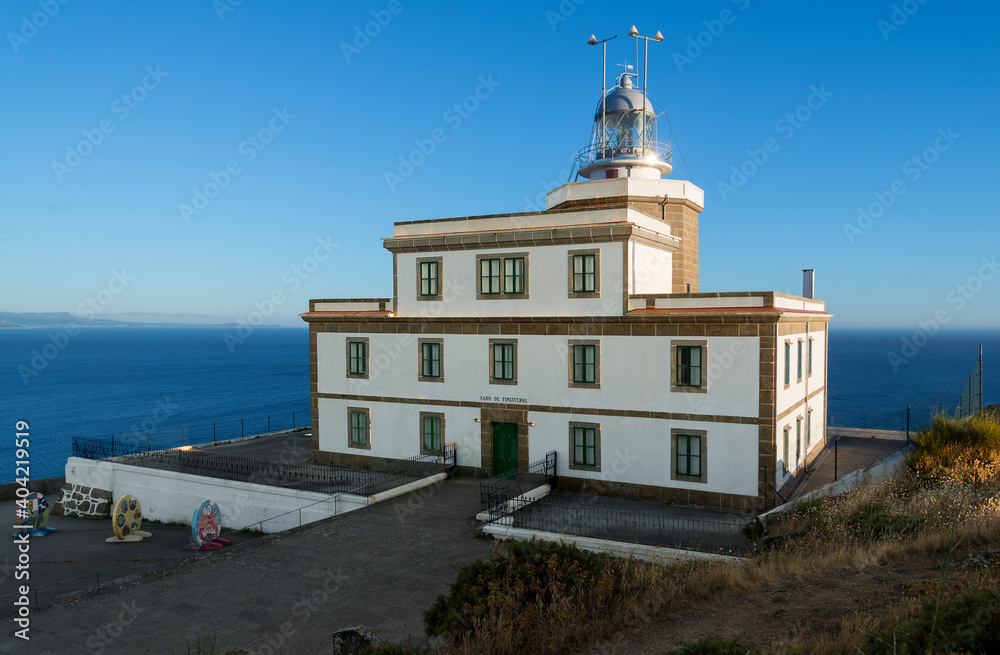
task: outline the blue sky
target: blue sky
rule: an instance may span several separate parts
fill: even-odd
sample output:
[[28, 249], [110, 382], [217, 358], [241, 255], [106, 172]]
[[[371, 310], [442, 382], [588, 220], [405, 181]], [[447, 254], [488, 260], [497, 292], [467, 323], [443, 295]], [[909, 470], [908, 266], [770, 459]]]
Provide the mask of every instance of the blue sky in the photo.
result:
[[[661, 29], [666, 40], [650, 46], [649, 96], [664, 110], [659, 137], [674, 142], [674, 177], [691, 180], [707, 192], [700, 234], [702, 291], [773, 290], [800, 293], [802, 268], [817, 268], [817, 291], [841, 326], [912, 326], [939, 319], [961, 326], [1000, 326], [1000, 289], [996, 152], [1000, 152], [997, 6], [968, 2], [763, 3], [756, 0], [638, 3], [627, 13], [620, 4], [577, 0], [502, 3], [186, 1], [151, 3], [10, 0], [0, 7], [5, 136], [0, 176], [0, 311], [75, 311], [97, 297], [98, 317], [134, 312], [203, 314], [241, 320], [279, 295], [269, 322], [295, 325], [309, 298], [391, 296], [391, 257], [381, 246], [394, 221], [527, 210], [562, 181], [587, 138], [599, 93], [600, 48], [585, 45], [589, 35], [620, 37], [609, 44], [609, 63], [634, 60], [634, 41], [624, 36], [633, 22], [644, 35]], [[386, 177], [437, 131], [439, 139], [424, 161], [392, 184]], [[454, 112], [479, 90], [474, 111]]]

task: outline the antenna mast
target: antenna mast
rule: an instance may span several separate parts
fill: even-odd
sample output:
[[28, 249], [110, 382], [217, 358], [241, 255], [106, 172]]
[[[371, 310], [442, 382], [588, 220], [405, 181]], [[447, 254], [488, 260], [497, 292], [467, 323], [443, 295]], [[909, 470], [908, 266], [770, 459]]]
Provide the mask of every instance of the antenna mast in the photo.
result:
[[644, 55], [643, 88], [642, 86], [643, 98], [643, 110], [641, 118], [641, 127], [642, 131], [641, 140], [644, 150], [648, 145], [648, 138], [646, 126], [647, 97], [648, 63], [648, 43], [651, 39], [655, 42], [660, 42], [664, 40], [662, 33], [658, 30], [653, 37], [646, 37], [639, 35], [637, 28], [634, 24], [627, 34], [636, 38], [636, 49], [638, 58], [638, 39], [643, 39], [645, 42]]
[[588, 45], [602, 44], [603, 53], [602, 58], [602, 91], [601, 102], [602, 112], [600, 130], [600, 137], [599, 141], [601, 152], [604, 150], [605, 134], [605, 119], [606, 73], [606, 42], [617, 38], [618, 35], [598, 41], [593, 33], [588, 40]]

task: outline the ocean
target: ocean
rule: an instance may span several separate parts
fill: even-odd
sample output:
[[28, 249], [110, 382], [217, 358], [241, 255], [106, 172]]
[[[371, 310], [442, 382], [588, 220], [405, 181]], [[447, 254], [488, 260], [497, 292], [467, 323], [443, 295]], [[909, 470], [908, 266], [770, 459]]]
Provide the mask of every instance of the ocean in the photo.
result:
[[[269, 423], [274, 430], [309, 424], [309, 334], [306, 328], [259, 328], [231, 351], [222, 337], [231, 330], [216, 328], [86, 328], [69, 337], [63, 330], [0, 329], [0, 396], [3, 400], [3, 430], [8, 436], [1, 452], [10, 453], [0, 471], [0, 483], [15, 478], [14, 435], [17, 420], [29, 422], [31, 435], [31, 479], [61, 476], [74, 437], [106, 437], [112, 435], [140, 441], [150, 434], [154, 445], [158, 436], [179, 440], [182, 425], [189, 443], [266, 432]], [[984, 346], [984, 403], [1000, 403], [1000, 330], [948, 329], [931, 336], [905, 329], [839, 329], [834, 326], [830, 334], [829, 373], [829, 412], [831, 425], [899, 429], [905, 425], [906, 405], [911, 405], [911, 426], [925, 424], [935, 409], [954, 410], [977, 360], [980, 343]]]

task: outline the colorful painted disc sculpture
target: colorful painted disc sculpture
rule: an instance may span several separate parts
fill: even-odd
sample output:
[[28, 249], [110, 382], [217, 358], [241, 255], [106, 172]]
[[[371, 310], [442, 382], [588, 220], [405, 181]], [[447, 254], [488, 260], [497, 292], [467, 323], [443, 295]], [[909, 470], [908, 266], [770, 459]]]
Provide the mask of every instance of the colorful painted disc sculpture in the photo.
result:
[[126, 535], [132, 535], [140, 530], [142, 520], [141, 507], [138, 500], [128, 495], [124, 495], [116, 504], [112, 515], [114, 535], [119, 539], [124, 539]]
[[25, 497], [23, 504], [18, 506], [17, 517], [18, 523], [26, 528], [30, 528], [35, 531], [39, 531], [46, 526], [50, 511], [48, 503], [45, 497], [41, 493], [33, 492]]
[[209, 500], [205, 500], [193, 514], [192, 523], [192, 535], [195, 542], [198, 546], [202, 546], [207, 542], [211, 542], [219, 536], [222, 524], [222, 519], [221, 512], [217, 504], [213, 501]]

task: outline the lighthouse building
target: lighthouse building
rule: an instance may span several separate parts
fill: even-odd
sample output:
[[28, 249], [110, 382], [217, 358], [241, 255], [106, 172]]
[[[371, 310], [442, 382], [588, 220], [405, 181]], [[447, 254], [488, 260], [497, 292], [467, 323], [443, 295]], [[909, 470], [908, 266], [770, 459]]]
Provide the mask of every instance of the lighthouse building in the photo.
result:
[[398, 222], [383, 245], [393, 256], [391, 298], [312, 300], [304, 317], [310, 330], [313, 459], [341, 465], [367, 465], [373, 457], [397, 459], [441, 452], [444, 443], [456, 443], [458, 472], [482, 476], [507, 473], [556, 451], [560, 488], [755, 512], [770, 505], [776, 491], [788, 486], [825, 442], [827, 315], [823, 301], [773, 292], [702, 293], [699, 289], [698, 225], [705, 193], [691, 182], [671, 178], [670, 148], [656, 141], [656, 116], [646, 95], [625, 73], [597, 105], [590, 143], [579, 154], [579, 180], [549, 192], [545, 211]]

